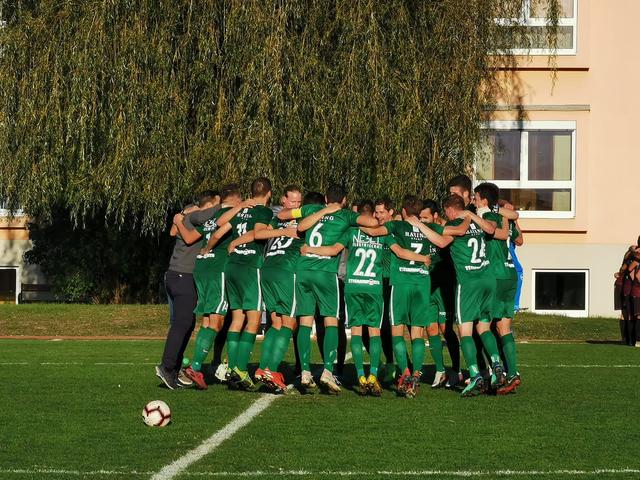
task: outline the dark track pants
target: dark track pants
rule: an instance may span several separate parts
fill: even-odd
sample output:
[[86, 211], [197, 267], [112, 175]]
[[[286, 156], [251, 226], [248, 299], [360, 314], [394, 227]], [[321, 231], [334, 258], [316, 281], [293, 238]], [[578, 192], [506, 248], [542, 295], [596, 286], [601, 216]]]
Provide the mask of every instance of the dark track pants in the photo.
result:
[[172, 319], [165, 343], [162, 359], [162, 365], [168, 370], [175, 372], [179, 370], [182, 363], [183, 355], [195, 326], [195, 316], [193, 312], [197, 302], [197, 294], [192, 274], [180, 273], [168, 270], [165, 277], [165, 284], [172, 306]]

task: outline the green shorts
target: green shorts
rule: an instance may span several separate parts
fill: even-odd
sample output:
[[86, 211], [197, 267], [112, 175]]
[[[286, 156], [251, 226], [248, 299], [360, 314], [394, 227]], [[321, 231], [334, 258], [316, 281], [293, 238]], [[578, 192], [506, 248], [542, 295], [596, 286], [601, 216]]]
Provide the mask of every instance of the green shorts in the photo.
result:
[[295, 273], [277, 268], [267, 268], [261, 268], [261, 283], [265, 308], [269, 312], [291, 317], [295, 316]]
[[495, 293], [496, 282], [494, 277], [484, 277], [486, 278], [475, 279], [471, 281], [467, 281], [463, 284], [458, 284], [456, 292], [456, 320], [459, 324], [476, 321], [489, 322], [492, 320], [492, 310]]
[[198, 316], [213, 314], [225, 316], [227, 312], [228, 305], [225, 290], [225, 273], [217, 271], [194, 271], [194, 279], [196, 284], [198, 300], [194, 313]]
[[517, 279], [496, 279], [496, 291], [492, 309], [493, 318], [499, 319], [506, 318], [514, 319], [515, 302], [515, 298], [517, 287]]
[[442, 296], [441, 288], [437, 288], [431, 292], [429, 312], [430, 323], [437, 321], [440, 324], [446, 324], [448, 314], [443, 297]]
[[227, 264], [227, 269], [225, 273], [226, 281], [225, 283], [228, 297], [229, 309], [233, 310], [260, 311], [264, 310], [260, 277], [261, 275], [260, 269], [252, 267]]
[[318, 271], [308, 271], [302, 270], [296, 273], [295, 292], [296, 316], [315, 316], [317, 306], [321, 316], [339, 318], [339, 286], [337, 274], [332, 272]]
[[394, 285], [391, 290], [389, 311], [392, 326], [402, 325], [424, 327], [438, 320], [429, 316], [430, 298], [430, 284], [425, 285]]
[[362, 326], [368, 326], [377, 328], [381, 328], [383, 318], [384, 304], [382, 292], [376, 294], [361, 292], [345, 292], [344, 298], [345, 302], [345, 318], [347, 328]]

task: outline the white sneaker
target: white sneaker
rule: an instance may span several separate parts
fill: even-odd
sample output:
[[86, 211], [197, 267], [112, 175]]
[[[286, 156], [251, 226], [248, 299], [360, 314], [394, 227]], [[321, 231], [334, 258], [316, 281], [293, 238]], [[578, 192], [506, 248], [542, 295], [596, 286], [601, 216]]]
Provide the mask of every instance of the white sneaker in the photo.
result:
[[226, 363], [222, 363], [217, 366], [214, 376], [217, 379], [222, 383], [226, 383], [227, 380], [226, 377], [228, 370], [228, 364]]
[[320, 378], [320, 384], [327, 389], [328, 393], [336, 394], [341, 392], [341, 389], [337, 380], [334, 376], [330, 371], [325, 369], [322, 374]]
[[301, 374], [301, 384], [303, 388], [307, 389], [316, 387], [316, 385], [312, 375], [310, 371], [302, 371]]
[[443, 386], [447, 383], [448, 379], [448, 377], [445, 371], [439, 372], [441, 371], [437, 371], [435, 375], [434, 380], [431, 386], [431, 388], [439, 388]]

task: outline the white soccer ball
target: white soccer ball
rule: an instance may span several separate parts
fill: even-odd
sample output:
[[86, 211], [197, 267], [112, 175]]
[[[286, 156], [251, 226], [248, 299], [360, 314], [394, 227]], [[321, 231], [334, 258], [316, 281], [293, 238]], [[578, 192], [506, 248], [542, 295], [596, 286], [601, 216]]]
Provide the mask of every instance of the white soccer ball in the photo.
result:
[[169, 406], [164, 402], [160, 400], [155, 400], [148, 403], [144, 408], [142, 412], [142, 417], [145, 424], [154, 427], [163, 427], [170, 423], [171, 419], [171, 412]]

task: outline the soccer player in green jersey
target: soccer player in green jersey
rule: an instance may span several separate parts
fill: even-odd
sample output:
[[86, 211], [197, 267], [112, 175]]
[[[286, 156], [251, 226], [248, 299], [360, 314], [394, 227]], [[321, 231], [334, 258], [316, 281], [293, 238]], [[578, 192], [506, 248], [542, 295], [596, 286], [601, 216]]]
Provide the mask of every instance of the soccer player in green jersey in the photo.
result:
[[[429, 311], [431, 290], [429, 266], [431, 261], [429, 254], [432, 244], [425, 235], [406, 220], [411, 219], [420, 224], [418, 217], [423, 207], [422, 201], [414, 196], [408, 195], [403, 199], [402, 216], [404, 220], [387, 222], [382, 226], [364, 231], [371, 235], [391, 235], [390, 247], [394, 255], [391, 264], [391, 279], [390, 312], [395, 359], [402, 374], [397, 385], [397, 391], [400, 396], [415, 397], [419, 385], [425, 352], [424, 329], [433, 321], [437, 322], [437, 318], [430, 318]], [[412, 355], [413, 373], [408, 369], [407, 352], [404, 336], [405, 325], [409, 329], [412, 345]], [[400, 254], [398, 246], [415, 254], [416, 258], [409, 259]]]
[[496, 228], [493, 237], [487, 240], [487, 256], [490, 263], [490, 270], [496, 280], [496, 291], [492, 308], [492, 314], [504, 353], [508, 370], [508, 377], [505, 382], [501, 382], [496, 391], [500, 394], [506, 394], [514, 390], [521, 383], [517, 370], [517, 358], [515, 342], [511, 326], [514, 313], [514, 305], [517, 286], [517, 273], [509, 252], [508, 241], [510, 236], [514, 235], [513, 226], [519, 215], [516, 211], [500, 207], [497, 214], [495, 211], [499, 197], [499, 187], [492, 183], [485, 182], [478, 185], [474, 190], [474, 201], [477, 211], [485, 219], [493, 223]]
[[[391, 329], [391, 325], [389, 315], [389, 303], [391, 290], [390, 279], [390, 274], [391, 258], [393, 255], [387, 245], [383, 251], [383, 289], [384, 309], [383, 320], [381, 328], [381, 335], [382, 347], [386, 361], [384, 368], [383, 382], [393, 382], [395, 377], [395, 365], [393, 355], [393, 347]], [[395, 213], [395, 209], [391, 200], [387, 197], [382, 197], [375, 201], [374, 214], [380, 225], [384, 225], [387, 222], [394, 220]]]
[[[231, 236], [228, 232], [216, 246], [213, 250], [207, 253], [200, 253], [196, 258], [194, 273], [194, 278], [198, 293], [198, 302], [194, 312], [197, 316], [202, 316], [202, 322], [195, 341], [195, 347], [191, 365], [185, 370], [185, 374], [193, 381], [198, 389], [207, 389], [207, 385], [201, 371], [202, 365], [212, 347], [216, 337], [223, 325], [225, 316], [227, 312], [227, 300], [225, 292], [225, 280], [224, 273], [228, 256], [227, 249], [228, 245], [231, 241]], [[239, 204], [241, 200], [240, 187], [236, 184], [231, 184], [222, 188], [221, 192], [222, 206], [211, 219], [195, 229], [202, 235], [202, 246], [204, 250], [211, 237], [218, 228], [217, 220], [227, 211]]]
[[230, 388], [238, 385], [246, 389], [254, 387], [247, 370], [264, 306], [260, 277], [260, 268], [263, 263], [264, 242], [255, 240], [255, 232], [267, 228], [273, 216], [273, 212], [266, 206], [271, 197], [271, 183], [267, 178], [261, 177], [253, 181], [251, 187], [251, 199], [256, 206], [241, 209], [231, 217], [233, 210], [222, 215], [218, 221], [219, 229], [208, 244], [209, 249], [219, 241], [219, 233], [223, 235], [228, 231], [232, 232], [232, 240], [228, 247], [230, 253], [225, 272], [225, 287], [227, 291], [229, 307], [232, 311], [232, 322], [229, 328], [227, 343], [230, 373], [229, 378]]
[[[431, 260], [431, 303], [432, 315], [437, 317], [438, 321], [430, 324], [427, 329], [427, 333], [429, 340], [429, 348], [436, 366], [436, 372], [431, 387], [438, 388], [446, 384], [448, 388], [463, 380], [460, 368], [460, 349], [459, 340], [453, 327], [454, 321], [453, 317], [456, 279], [455, 272], [448, 247], [443, 249], [433, 245], [430, 252]], [[420, 213], [420, 220], [432, 229], [441, 233], [445, 222], [440, 217], [438, 204], [430, 198], [423, 202], [423, 209]], [[454, 376], [450, 379], [446, 373], [444, 365], [443, 346], [440, 334], [444, 336], [451, 359]]]
[[[303, 241], [297, 235], [297, 220], [283, 221], [274, 217], [267, 228], [255, 232], [255, 240], [269, 240], [264, 263], [261, 270], [261, 282], [265, 306], [271, 317], [271, 327], [267, 330], [263, 341], [259, 367], [255, 374], [255, 379], [264, 383], [275, 391], [281, 393], [287, 388], [284, 379], [278, 368], [288, 349], [292, 334], [296, 327], [295, 304], [295, 270]], [[300, 207], [302, 199], [300, 188], [294, 185], [286, 186], [281, 202], [284, 209], [296, 209]]]
[[[310, 352], [311, 348], [310, 335], [317, 306], [320, 314], [324, 318], [325, 334], [323, 347], [324, 355], [324, 369], [319, 381], [328, 393], [338, 394], [341, 389], [333, 374], [333, 364], [336, 359], [338, 344], [339, 286], [337, 277], [339, 257], [310, 254], [299, 258], [296, 275], [296, 312], [299, 317], [298, 344], [302, 367], [301, 383], [304, 390], [316, 386], [310, 371]], [[325, 194], [326, 208], [319, 205], [305, 205], [300, 209], [283, 209], [277, 216], [282, 220], [301, 218], [298, 230], [305, 233], [305, 243], [311, 247], [330, 246], [337, 242], [350, 227], [359, 226], [375, 226], [379, 223], [372, 217], [367, 217], [343, 208], [346, 203], [346, 192], [340, 185], [331, 185]], [[320, 219], [316, 214], [325, 209]]]
[[491, 223], [464, 209], [464, 201], [459, 195], [452, 195], [445, 201], [444, 209], [448, 219], [447, 226], [459, 226], [463, 221], [460, 216], [471, 218], [471, 223], [465, 232], [456, 234], [450, 249], [456, 272], [457, 279], [456, 302], [456, 314], [460, 332], [462, 349], [470, 374], [470, 381], [461, 396], [472, 396], [481, 393], [484, 388], [484, 382], [477, 365], [477, 351], [472, 336], [475, 321], [477, 322], [476, 329], [484, 347], [490, 356], [493, 370], [491, 382], [496, 385], [503, 381], [503, 370], [495, 337], [490, 330], [492, 305], [495, 294], [495, 281], [489, 268], [489, 261], [486, 255], [486, 235], [493, 235], [496, 227]]
[[[345, 247], [348, 251], [345, 282], [345, 311], [348, 326], [351, 330], [351, 349], [358, 376], [360, 394], [364, 395], [368, 393], [377, 396], [381, 395], [382, 389], [377, 378], [377, 374], [382, 346], [380, 336], [384, 307], [383, 303], [384, 253], [387, 247], [398, 257], [410, 262], [429, 263], [428, 257], [403, 248], [390, 235], [370, 236], [361, 228], [351, 227], [337, 243], [329, 247], [303, 247], [303, 251], [308, 254], [337, 256]], [[367, 327], [370, 338], [370, 373], [367, 378], [364, 371], [362, 334], [364, 325]], [[363, 202], [359, 210], [360, 215], [373, 217], [373, 212], [367, 202]]]

